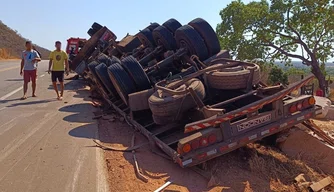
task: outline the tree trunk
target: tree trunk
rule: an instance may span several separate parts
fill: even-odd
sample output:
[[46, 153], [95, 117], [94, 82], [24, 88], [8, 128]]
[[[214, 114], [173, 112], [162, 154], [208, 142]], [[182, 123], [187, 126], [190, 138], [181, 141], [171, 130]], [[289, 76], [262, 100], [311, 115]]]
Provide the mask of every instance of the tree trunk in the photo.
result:
[[327, 86], [326, 82], [325, 77], [321, 70], [318, 62], [313, 62], [312, 65], [312, 72], [315, 76], [317, 79], [319, 83], [319, 87], [323, 92], [325, 97], [326, 92], [326, 88]]

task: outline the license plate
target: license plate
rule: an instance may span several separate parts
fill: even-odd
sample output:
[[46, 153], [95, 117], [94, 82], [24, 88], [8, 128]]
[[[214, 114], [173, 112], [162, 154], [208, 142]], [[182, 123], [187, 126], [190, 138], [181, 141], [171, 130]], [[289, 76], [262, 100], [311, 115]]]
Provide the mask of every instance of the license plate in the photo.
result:
[[267, 114], [267, 115], [262, 116], [248, 121], [240, 124], [236, 126], [238, 127], [237, 128], [238, 132], [240, 132], [253, 127], [261, 124], [267, 122], [271, 121], [271, 114]]

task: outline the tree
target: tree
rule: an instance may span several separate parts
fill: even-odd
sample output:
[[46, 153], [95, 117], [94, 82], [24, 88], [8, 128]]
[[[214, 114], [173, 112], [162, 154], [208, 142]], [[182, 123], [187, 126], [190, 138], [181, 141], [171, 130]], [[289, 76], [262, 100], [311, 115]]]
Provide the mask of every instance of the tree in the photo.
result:
[[[248, 59], [279, 60], [289, 62], [293, 59], [301, 60], [304, 64], [311, 67], [311, 71], [318, 79], [320, 88], [324, 90], [326, 85], [325, 76], [322, 71], [325, 63], [329, 59], [334, 56], [334, 8], [333, 3], [329, 0], [270, 0], [270, 2], [263, 0], [246, 4], [240, 0], [236, 0], [227, 5], [220, 13], [222, 21], [217, 27], [217, 33], [222, 47], [226, 48], [232, 51], [232, 55], [238, 59]], [[301, 54], [296, 53], [299, 47]]]
[[269, 81], [272, 85], [276, 85], [278, 83], [282, 83], [283, 85], [287, 85], [288, 83], [288, 78], [287, 73], [286, 73], [280, 68], [276, 66], [274, 66], [271, 70], [269, 74], [268, 81], [269, 79]]

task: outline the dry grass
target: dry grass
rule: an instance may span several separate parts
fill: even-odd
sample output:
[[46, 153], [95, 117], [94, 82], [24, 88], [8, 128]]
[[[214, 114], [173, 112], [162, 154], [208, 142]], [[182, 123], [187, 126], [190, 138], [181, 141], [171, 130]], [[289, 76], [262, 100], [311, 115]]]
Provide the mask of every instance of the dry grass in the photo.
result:
[[212, 170], [212, 174], [215, 178], [217, 183], [216, 184], [231, 188], [237, 191], [287, 191], [291, 192], [295, 191], [299, 191], [301, 190], [294, 185], [294, 178], [303, 173], [308, 181], [318, 181], [326, 176], [318, 167], [313, 164], [308, 164], [303, 161], [289, 157], [276, 148], [255, 143], [256, 144], [249, 144], [245, 147], [212, 160], [208, 162], [208, 166], [209, 170]]
[[[24, 46], [27, 39], [23, 38], [18, 32], [13, 30], [4, 24], [0, 21], [0, 58], [3, 59], [7, 59], [20, 58], [22, 52], [25, 48]], [[39, 46], [35, 45], [36, 49], [41, 53], [42, 60], [48, 58], [50, 51], [46, 49]]]
[[11, 52], [4, 48], [0, 48], [0, 60], [3, 59], [18, 59], [18, 57], [13, 56]]
[[316, 181], [324, 177], [321, 174], [301, 161], [296, 159], [292, 159], [277, 150], [256, 144], [248, 146], [252, 149], [253, 153], [249, 161], [249, 165], [252, 172], [257, 174], [266, 179], [271, 180], [277, 178], [277, 181], [282, 182], [288, 184], [292, 182], [295, 177], [302, 173], [309, 178], [308, 180]]

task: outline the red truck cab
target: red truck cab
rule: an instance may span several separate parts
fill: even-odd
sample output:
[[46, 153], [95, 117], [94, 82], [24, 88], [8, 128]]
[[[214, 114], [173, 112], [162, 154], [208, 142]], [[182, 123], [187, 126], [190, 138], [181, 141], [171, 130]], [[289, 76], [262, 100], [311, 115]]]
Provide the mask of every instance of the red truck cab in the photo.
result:
[[79, 51], [83, 46], [84, 44], [87, 40], [82, 38], [74, 38], [72, 37], [67, 40], [66, 54], [67, 53], [69, 55], [77, 55]]

